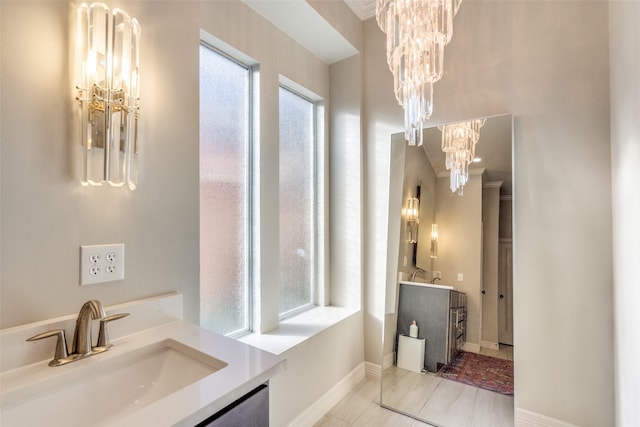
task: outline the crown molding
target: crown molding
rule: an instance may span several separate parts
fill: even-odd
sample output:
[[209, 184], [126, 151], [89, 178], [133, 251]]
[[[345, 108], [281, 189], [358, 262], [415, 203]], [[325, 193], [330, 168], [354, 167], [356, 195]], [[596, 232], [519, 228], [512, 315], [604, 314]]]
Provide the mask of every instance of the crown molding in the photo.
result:
[[484, 188], [501, 188], [502, 184], [503, 186], [503, 181], [495, 181], [491, 182], [488, 182], [484, 184]]
[[371, 0], [344, 0], [347, 5], [356, 15], [362, 21], [366, 20], [374, 16], [375, 16], [375, 1]]

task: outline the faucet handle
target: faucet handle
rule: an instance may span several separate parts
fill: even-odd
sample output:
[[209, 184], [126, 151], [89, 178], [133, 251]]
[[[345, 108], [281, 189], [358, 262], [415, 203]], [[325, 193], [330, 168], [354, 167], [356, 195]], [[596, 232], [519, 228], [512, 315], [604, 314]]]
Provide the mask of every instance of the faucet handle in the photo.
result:
[[107, 329], [106, 325], [109, 322], [123, 318], [129, 315], [129, 313], [119, 313], [100, 319], [99, 336], [98, 334], [97, 346], [92, 350], [96, 351], [98, 349], [104, 351], [111, 349], [113, 346], [109, 341]]
[[67, 362], [63, 361], [68, 358], [67, 341], [66, 343], [65, 331], [62, 329], [57, 329], [55, 330], [47, 331], [36, 335], [29, 338], [25, 341], [33, 341], [51, 337], [57, 337], [56, 348], [54, 358], [49, 362], [49, 366], [59, 366]]

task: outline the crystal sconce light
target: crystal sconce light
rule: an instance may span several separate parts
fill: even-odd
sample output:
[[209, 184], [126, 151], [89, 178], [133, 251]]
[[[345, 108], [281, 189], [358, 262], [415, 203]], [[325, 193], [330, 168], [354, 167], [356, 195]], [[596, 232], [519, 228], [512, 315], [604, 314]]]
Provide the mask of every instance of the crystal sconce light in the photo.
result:
[[134, 190], [137, 184], [138, 167], [137, 158], [139, 150], [138, 127], [140, 80], [139, 48], [141, 29], [136, 19], [132, 19], [125, 11], [117, 8], [110, 12], [104, 3], [94, 3], [89, 6], [84, 2], [78, 9], [76, 22], [78, 70], [77, 99], [81, 105], [83, 162], [82, 185], [100, 185], [105, 182], [118, 187], [125, 185]]
[[430, 258], [434, 258], [433, 259], [437, 258], [438, 254], [438, 225], [436, 224], [432, 224], [431, 235], [430, 254]]
[[419, 224], [419, 198], [408, 198], [407, 204], [406, 215], [406, 222], [407, 242], [412, 243], [417, 243], [418, 230]]

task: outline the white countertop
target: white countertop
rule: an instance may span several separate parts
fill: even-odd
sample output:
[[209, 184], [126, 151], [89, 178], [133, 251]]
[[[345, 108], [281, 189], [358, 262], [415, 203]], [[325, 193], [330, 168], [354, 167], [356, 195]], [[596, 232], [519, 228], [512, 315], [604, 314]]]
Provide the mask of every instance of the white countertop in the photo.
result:
[[[107, 352], [60, 367], [53, 368], [48, 366], [49, 359], [4, 372], [0, 378], [1, 390], [3, 399], [2, 406], [13, 400], [19, 400], [27, 389], [34, 384], [56, 384], [56, 378], [69, 374], [70, 370], [77, 370], [78, 374], [97, 369], [101, 363], [129, 352], [168, 339], [177, 341], [224, 362], [227, 366], [120, 419], [102, 420], [104, 425], [115, 426], [192, 426], [217, 412], [285, 369], [287, 363], [284, 358], [212, 332], [182, 320], [175, 320], [143, 331], [112, 340], [115, 348]], [[60, 420], [51, 420], [51, 425], [73, 425], [73, 413], [64, 413]], [[109, 396], [101, 396], [97, 390], [91, 398], [98, 399], [109, 399]], [[96, 420], [91, 425], [100, 425], [101, 420]]]
[[418, 282], [404, 281], [400, 281], [399, 283], [401, 284], [426, 287], [441, 289], [458, 291], [455, 287], [447, 285], [442, 285], [427, 283]]
[[[228, 338], [183, 321], [179, 321], [130, 338], [129, 342], [138, 345], [169, 338], [185, 344], [227, 363], [226, 367], [140, 410], [113, 426], [171, 425], [176, 426], [192, 426], [217, 412], [285, 369], [286, 359], [258, 349], [230, 338]], [[129, 344], [122, 342], [122, 346]]]

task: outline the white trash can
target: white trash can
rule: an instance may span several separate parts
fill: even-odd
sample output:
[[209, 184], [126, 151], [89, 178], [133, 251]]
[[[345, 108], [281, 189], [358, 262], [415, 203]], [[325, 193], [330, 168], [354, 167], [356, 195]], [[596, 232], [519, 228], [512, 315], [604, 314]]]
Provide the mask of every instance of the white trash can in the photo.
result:
[[425, 344], [425, 338], [415, 338], [404, 335], [399, 335], [397, 365], [400, 368], [419, 373], [421, 373], [424, 368]]

